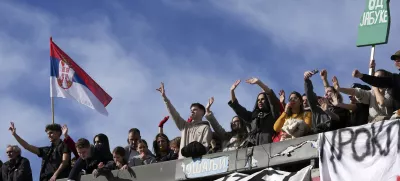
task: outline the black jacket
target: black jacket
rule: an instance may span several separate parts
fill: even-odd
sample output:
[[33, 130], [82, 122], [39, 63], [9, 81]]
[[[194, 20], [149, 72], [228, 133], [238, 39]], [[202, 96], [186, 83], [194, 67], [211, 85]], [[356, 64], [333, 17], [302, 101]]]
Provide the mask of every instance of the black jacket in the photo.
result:
[[351, 118], [349, 123], [348, 121], [348, 127], [354, 126], [358, 126], [369, 123], [368, 122], [369, 112], [369, 105], [367, 104], [360, 103], [356, 103], [356, 110], [352, 111], [351, 114]]
[[157, 157], [156, 155], [156, 161], [158, 162], [162, 162], [167, 161], [174, 160], [178, 159], [178, 155], [179, 157], [178, 153], [174, 153], [174, 151], [170, 150], [169, 150], [168, 154], [164, 156], [159, 156]]
[[270, 143], [272, 142], [272, 137], [275, 133], [273, 126], [280, 115], [280, 105], [279, 100], [276, 96], [272, 89], [270, 94], [263, 93], [266, 99], [265, 101], [263, 110], [258, 110], [257, 100], [256, 102], [253, 111], [249, 111], [245, 108], [241, 106], [237, 100], [228, 102], [228, 105], [232, 108], [239, 118], [243, 119], [246, 123], [251, 125], [250, 131], [248, 137], [245, 141], [247, 146], [252, 146]]
[[312, 133], [317, 133], [324, 132], [329, 130], [331, 126], [331, 119], [329, 115], [319, 107], [317, 95], [314, 93], [313, 89], [313, 85], [310, 79], [306, 79], [304, 84], [305, 92], [310, 109], [312, 113], [312, 122], [311, 127]]
[[338, 115], [339, 116], [339, 120], [332, 120], [330, 116], [324, 111], [320, 108], [318, 103], [318, 99], [314, 91], [313, 90], [313, 85], [311, 80], [306, 78], [305, 83], [305, 94], [306, 94], [309, 106], [312, 113], [312, 123], [311, 127], [312, 129], [312, 133], [318, 133], [337, 129], [344, 128], [350, 119], [350, 112], [346, 109], [340, 107], [330, 106], [328, 108], [329, 111]]
[[78, 180], [80, 174], [82, 170], [85, 170], [86, 174], [90, 174], [96, 169], [97, 169], [99, 163], [103, 162], [103, 164], [106, 164], [113, 159], [112, 155], [108, 149], [107, 147], [99, 145], [95, 146], [91, 146], [91, 153], [90, 157], [84, 160], [80, 157], [75, 163], [75, 164], [70, 173], [68, 178], [74, 180]]
[[31, 181], [33, 180], [32, 175], [32, 173], [29, 160], [23, 157], [18, 157], [14, 160], [5, 162], [3, 166], [1, 168], [1, 178], [0, 180], [5, 181]]
[[3, 163], [0, 159], [0, 181], [2, 181], [2, 167]]

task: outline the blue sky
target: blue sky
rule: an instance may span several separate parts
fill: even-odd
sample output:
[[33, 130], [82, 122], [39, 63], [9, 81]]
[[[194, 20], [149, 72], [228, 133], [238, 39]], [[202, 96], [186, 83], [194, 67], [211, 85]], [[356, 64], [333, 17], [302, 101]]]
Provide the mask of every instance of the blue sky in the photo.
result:
[[[184, 118], [189, 117], [189, 105], [193, 102], [200, 102], [205, 105], [209, 97], [215, 96], [215, 103], [212, 109], [223, 126], [228, 129], [229, 122], [234, 113], [227, 105], [229, 98], [229, 88], [236, 79], [245, 79], [253, 76], [258, 77], [277, 92], [280, 89], [303, 92], [303, 74], [305, 70], [327, 68], [330, 76], [337, 75], [343, 87], [357, 81], [351, 77], [352, 70], [357, 68], [364, 72], [368, 72], [369, 53], [370, 47], [359, 48], [355, 46], [358, 24], [366, 2], [360, 0], [350, 1], [326, 1], [319, 3], [312, 1], [284, 1], [280, 2], [253, 0], [249, 1], [126, 1], [16, 1], [6, 0], [0, 2], [0, 75], [2, 79], [0, 86], [0, 109], [3, 113], [0, 119], [2, 152], [0, 156], [1, 160], [6, 161], [5, 146], [16, 142], [7, 129], [11, 120], [15, 122], [18, 134], [31, 144], [39, 146], [50, 144], [43, 129], [51, 120], [49, 89], [49, 37], [53, 35], [53, 40], [67, 53], [114, 98], [107, 108], [110, 116], [106, 117], [72, 100], [56, 99], [55, 104], [56, 122], [70, 126], [70, 135], [75, 139], [85, 137], [91, 140], [95, 134], [104, 133], [110, 137], [112, 147], [126, 144], [127, 131], [133, 127], [138, 127], [147, 141], [152, 141], [158, 130], [157, 126], [159, 121], [168, 114], [159, 93], [154, 90], [164, 81], [167, 95]], [[400, 32], [399, 13], [392, 10], [392, 23], [389, 44], [378, 46], [376, 50], [377, 67], [396, 72], [389, 59], [390, 55], [399, 49], [399, 36], [394, 32]], [[242, 83], [237, 90], [238, 101], [251, 110], [260, 88]], [[37, 179], [40, 167], [40, 159], [24, 150], [23, 155], [31, 160], [35, 179]], [[165, 125], [166, 133], [171, 139], [180, 135], [172, 120]], [[320, 77], [314, 77], [317, 92], [323, 93]], [[391, 7], [400, 7], [399, 2], [391, 1]]]

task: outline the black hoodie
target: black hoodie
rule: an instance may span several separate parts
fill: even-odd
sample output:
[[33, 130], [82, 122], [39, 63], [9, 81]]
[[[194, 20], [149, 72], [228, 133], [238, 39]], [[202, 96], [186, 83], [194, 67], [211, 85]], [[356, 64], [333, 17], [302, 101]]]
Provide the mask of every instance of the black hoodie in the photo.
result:
[[253, 144], [248, 146], [266, 144], [272, 142], [272, 137], [275, 133], [273, 126], [280, 115], [279, 111], [280, 107], [279, 99], [278, 99], [275, 94], [271, 89], [271, 94], [264, 93], [260, 93], [259, 95], [263, 94], [265, 96], [265, 100], [264, 105], [261, 111], [258, 107], [258, 103], [257, 98], [252, 112], [248, 111], [243, 107], [239, 103], [236, 99], [234, 102], [230, 101], [229, 100], [228, 104], [235, 112], [238, 116], [251, 126], [250, 131], [248, 135], [247, 142]]
[[97, 145], [95, 146], [91, 145], [90, 152], [91, 152], [90, 157], [84, 160], [80, 157], [75, 163], [75, 164], [70, 173], [68, 178], [73, 180], [77, 180], [82, 169], [88, 174], [92, 174], [93, 170], [97, 169], [99, 163], [103, 161], [103, 164], [107, 164], [108, 162], [113, 160], [113, 157], [109, 150], [107, 146], [101, 145]]

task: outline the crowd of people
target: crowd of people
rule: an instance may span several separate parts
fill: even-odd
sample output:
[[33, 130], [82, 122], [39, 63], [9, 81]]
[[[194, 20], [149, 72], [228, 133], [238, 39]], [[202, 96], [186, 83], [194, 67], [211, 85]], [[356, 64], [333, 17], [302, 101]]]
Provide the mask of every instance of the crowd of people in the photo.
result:
[[[304, 94], [294, 91], [289, 94], [287, 104], [285, 91], [281, 90], [277, 96], [274, 91], [260, 80], [252, 77], [244, 82], [259, 86], [263, 91], [259, 93], [255, 102], [254, 108], [250, 111], [240, 104], [235, 94], [235, 90], [241, 84], [240, 80], [235, 81], [230, 90], [230, 99], [228, 104], [236, 114], [230, 122], [230, 130], [226, 131], [219, 123], [211, 109], [215, 98], [210, 98], [206, 107], [199, 103], [194, 103], [190, 106], [191, 116], [187, 120], [182, 118], [166, 95], [166, 90], [163, 83], [158, 89], [172, 119], [181, 133], [181, 136], [170, 140], [163, 130], [163, 126], [170, 117], [166, 117], [159, 123], [159, 132], [154, 139], [151, 151], [147, 142], [141, 137], [139, 128], [133, 128], [128, 131], [127, 147], [118, 146], [111, 151], [108, 138], [105, 134], [95, 135], [92, 143], [85, 138], [80, 138], [76, 142], [69, 136], [67, 125], [51, 124], [46, 126], [45, 130], [52, 145], [39, 147], [30, 144], [18, 135], [15, 126], [12, 122], [9, 129], [12, 135], [23, 148], [37, 155], [42, 159], [40, 175], [40, 181], [53, 181], [57, 179], [66, 178], [70, 180], [76, 180], [82, 175], [87, 174], [111, 176], [111, 170], [122, 169], [130, 170], [131, 167], [173, 160], [188, 157], [199, 157], [203, 155], [224, 151], [228, 151], [296, 138], [312, 134], [391, 119], [396, 119], [400, 117], [400, 74], [391, 73], [383, 69], [375, 70], [375, 61], [371, 61], [370, 66], [373, 75], [363, 74], [356, 70], [351, 74], [371, 86], [354, 83], [350, 88], [341, 87], [338, 79], [334, 76], [330, 85], [328, 79], [328, 70], [305, 71], [304, 76]], [[4, 163], [0, 162], [0, 181], [32, 181], [32, 173], [29, 160], [21, 156], [21, 150], [18, 145], [8, 145], [6, 151], [9, 160]], [[311, 77], [319, 73], [326, 91], [320, 97], [315, 93]], [[400, 70], [400, 50], [390, 57], [394, 62], [396, 68]], [[342, 93], [349, 96], [350, 102], [345, 104]]]

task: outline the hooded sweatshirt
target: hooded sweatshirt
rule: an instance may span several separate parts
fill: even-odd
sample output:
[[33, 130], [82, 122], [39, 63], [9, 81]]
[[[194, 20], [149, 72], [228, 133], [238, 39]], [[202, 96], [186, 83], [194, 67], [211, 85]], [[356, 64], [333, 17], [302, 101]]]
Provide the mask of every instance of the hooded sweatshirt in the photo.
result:
[[270, 94], [264, 93], [260, 93], [259, 95], [263, 94], [265, 97], [265, 101], [262, 109], [260, 110], [258, 107], [258, 103], [257, 98], [255, 104], [253, 111], [249, 111], [245, 108], [239, 104], [238, 100], [233, 101], [229, 101], [228, 104], [235, 112], [238, 116], [246, 122], [250, 124], [251, 127], [248, 138], [245, 140], [249, 143], [253, 145], [258, 145], [270, 143], [272, 142], [272, 137], [275, 133], [273, 126], [275, 122], [278, 118], [280, 114], [280, 103], [274, 92], [273, 93], [272, 89]]
[[[166, 105], [167, 109], [175, 123], [177, 127], [181, 132], [181, 135], [180, 150], [191, 142], [196, 141], [200, 143], [205, 147], [208, 148], [210, 142], [212, 138], [212, 131], [211, 131], [209, 123], [206, 121], [198, 120], [194, 120], [190, 123], [183, 119], [171, 103], [167, 98], [163, 98]], [[179, 159], [184, 158], [181, 153], [180, 151], [179, 154]]]

